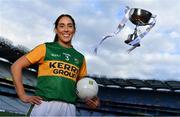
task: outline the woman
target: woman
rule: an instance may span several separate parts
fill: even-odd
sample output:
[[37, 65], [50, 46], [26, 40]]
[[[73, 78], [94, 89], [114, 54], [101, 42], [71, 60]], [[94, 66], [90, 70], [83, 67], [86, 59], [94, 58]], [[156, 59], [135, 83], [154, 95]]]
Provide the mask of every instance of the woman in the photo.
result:
[[[55, 26], [54, 30], [56, 34], [55, 37], [54, 42], [52, 42], [41, 44], [32, 50], [32, 51], [18, 59], [11, 67], [12, 77], [13, 75], [13, 81], [15, 85], [17, 93], [19, 97], [23, 102], [30, 103], [34, 105], [31, 112], [31, 116], [45, 115], [56, 116], [75, 116], [76, 109], [75, 108], [76, 98], [77, 100], [76, 91], [76, 82], [80, 79], [87, 75], [85, 58], [82, 54], [75, 50], [71, 44], [72, 38], [75, 33], [76, 29], [75, 21], [69, 14], [64, 14], [59, 16], [55, 22]], [[23, 86], [22, 79], [22, 70], [30, 65], [35, 63], [39, 63], [38, 76], [38, 80], [36, 89], [35, 96], [30, 96], [26, 94]], [[94, 109], [98, 107], [99, 103], [99, 99], [100, 98], [96, 97], [92, 99], [86, 99], [85, 102], [88, 107]]]

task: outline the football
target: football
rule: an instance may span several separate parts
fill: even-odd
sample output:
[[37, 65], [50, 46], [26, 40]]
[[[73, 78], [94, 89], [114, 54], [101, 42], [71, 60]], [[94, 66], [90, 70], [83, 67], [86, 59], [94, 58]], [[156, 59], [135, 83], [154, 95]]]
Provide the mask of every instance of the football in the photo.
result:
[[80, 99], [91, 98], [95, 97], [96, 95], [97, 97], [98, 90], [98, 86], [97, 82], [93, 79], [89, 78], [83, 78], [77, 82], [77, 88], [76, 86], [77, 91], [76, 89], [77, 94]]

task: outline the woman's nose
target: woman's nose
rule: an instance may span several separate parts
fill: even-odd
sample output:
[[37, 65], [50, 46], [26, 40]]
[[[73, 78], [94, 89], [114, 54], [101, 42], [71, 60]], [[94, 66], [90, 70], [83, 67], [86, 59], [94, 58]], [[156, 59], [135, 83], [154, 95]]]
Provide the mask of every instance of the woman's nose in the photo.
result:
[[64, 31], [68, 31], [68, 27], [66, 25], [64, 28]]

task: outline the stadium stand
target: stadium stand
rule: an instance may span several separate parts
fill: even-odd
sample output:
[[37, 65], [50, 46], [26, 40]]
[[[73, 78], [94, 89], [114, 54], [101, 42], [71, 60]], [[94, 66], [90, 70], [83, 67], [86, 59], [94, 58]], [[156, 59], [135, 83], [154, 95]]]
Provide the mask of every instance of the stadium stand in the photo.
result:
[[[117, 78], [107, 78], [106, 76], [94, 75], [90, 75], [86, 76], [96, 80], [99, 86], [99, 91], [98, 95], [101, 101], [101, 105], [98, 109], [94, 110], [87, 108], [81, 100], [78, 100], [77, 107], [77, 116], [137, 116], [180, 116], [180, 99], [179, 101], [180, 93], [180, 81], [171, 81], [149, 80], [140, 80], [136, 78], [131, 79]], [[30, 106], [29, 104], [24, 103], [18, 99], [12, 80], [10, 69], [10, 65], [19, 57], [26, 53], [21, 50], [17, 49], [11, 44], [0, 38], [0, 58], [1, 56], [0, 63], [0, 115], [6, 116], [13, 115], [26, 115], [27, 112]], [[23, 71], [23, 80], [26, 92], [30, 95], [34, 94], [36, 83], [36, 78], [37, 72], [36, 74], [37, 64]]]

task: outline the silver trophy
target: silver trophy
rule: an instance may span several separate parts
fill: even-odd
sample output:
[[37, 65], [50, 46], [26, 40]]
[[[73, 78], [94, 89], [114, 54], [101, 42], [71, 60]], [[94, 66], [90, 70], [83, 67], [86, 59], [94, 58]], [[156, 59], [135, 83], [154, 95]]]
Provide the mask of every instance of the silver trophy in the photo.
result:
[[148, 11], [143, 9], [137, 8], [131, 8], [130, 12], [129, 13], [129, 19], [131, 22], [137, 26], [142, 26], [149, 25], [149, 22], [152, 16], [152, 15], [153, 14]]
[[[119, 24], [116, 31], [105, 36], [103, 38], [97, 46], [94, 51], [95, 51], [96, 55], [97, 54], [97, 50], [100, 45], [101, 45], [103, 41], [110, 37], [112, 37], [116, 35], [124, 28], [126, 23], [128, 20], [132, 22], [135, 26], [134, 32], [133, 33], [128, 35], [128, 37], [124, 42], [127, 44], [132, 46], [129, 50], [128, 48], [128, 52], [130, 52], [137, 47], [141, 46], [140, 45], [140, 42], [141, 40], [154, 26], [156, 22], [156, 15], [154, 15], [150, 12], [146, 10], [138, 8], [130, 8], [127, 6], [125, 10], [125, 15]], [[137, 28], [140, 26], [147, 26], [147, 27], [144, 32], [143, 32]]]

